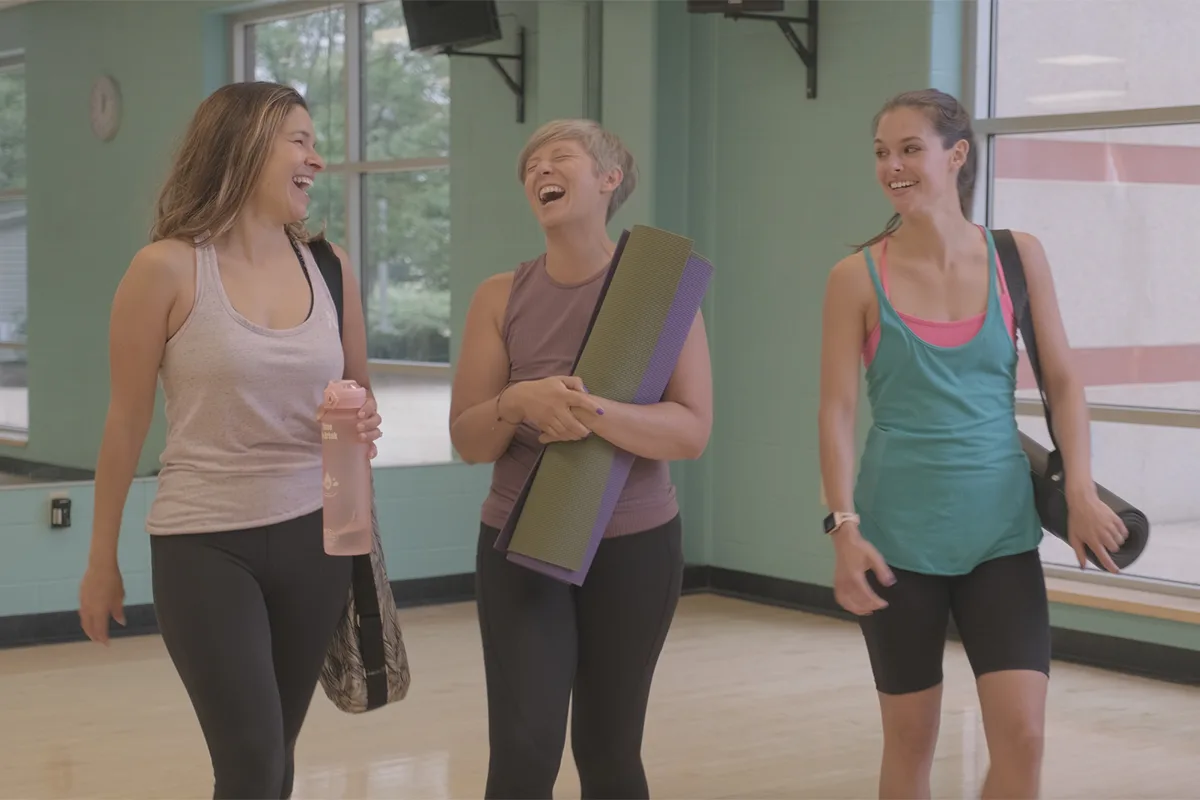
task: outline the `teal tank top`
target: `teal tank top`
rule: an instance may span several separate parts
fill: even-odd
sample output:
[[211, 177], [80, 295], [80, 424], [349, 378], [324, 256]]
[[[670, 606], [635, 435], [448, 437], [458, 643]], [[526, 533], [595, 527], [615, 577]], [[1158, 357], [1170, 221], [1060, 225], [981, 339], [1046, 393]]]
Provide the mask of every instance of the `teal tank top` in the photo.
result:
[[1028, 461], [1021, 447], [1015, 417], [1017, 352], [1003, 318], [997, 284], [997, 260], [991, 232], [985, 229], [989, 266], [988, 299], [984, 323], [976, 335], [962, 346], [940, 347], [918, 338], [890, 304], [869, 249], [863, 251], [878, 300], [880, 333], [877, 349], [865, 372], [872, 419], [853, 495], [862, 534], [894, 568], [934, 575], [964, 575], [986, 560], [1036, 549], [1043, 534], [1034, 504]]

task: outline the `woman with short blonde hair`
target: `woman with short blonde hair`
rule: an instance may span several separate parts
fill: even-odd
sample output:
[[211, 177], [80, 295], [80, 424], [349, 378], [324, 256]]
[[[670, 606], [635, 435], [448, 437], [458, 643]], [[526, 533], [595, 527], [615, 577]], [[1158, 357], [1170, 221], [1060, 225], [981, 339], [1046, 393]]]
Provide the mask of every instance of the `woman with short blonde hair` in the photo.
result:
[[[616, 247], [605, 227], [636, 186], [635, 160], [615, 135], [589, 120], [558, 120], [537, 130], [519, 157], [517, 175], [545, 236], [546, 252], [510, 271], [490, 277], [478, 288], [469, 309], [452, 393], [451, 436], [458, 453], [469, 463], [494, 463], [492, 485], [483, 506], [477, 553], [477, 598], [486, 673], [491, 753], [486, 798], [551, 797], [565, 745], [568, 705], [572, 715], [572, 746], [584, 798], [638, 798], [650, 793], [640, 753], [651, 682], [680, 594], [683, 563], [679, 510], [668, 462], [700, 457], [710, 435], [712, 411], [711, 369], [702, 317], [697, 313], [661, 403], [630, 405], [591, 395], [572, 372]], [[599, 436], [636, 458], [583, 586], [576, 588], [508, 561], [494, 546], [543, 444]]]

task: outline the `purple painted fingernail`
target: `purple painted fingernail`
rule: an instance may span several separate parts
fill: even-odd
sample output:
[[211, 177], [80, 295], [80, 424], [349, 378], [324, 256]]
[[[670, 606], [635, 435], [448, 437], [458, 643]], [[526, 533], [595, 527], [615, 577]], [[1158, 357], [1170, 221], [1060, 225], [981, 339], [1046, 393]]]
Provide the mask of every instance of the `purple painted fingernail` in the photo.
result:
[[597, 408], [597, 412], [596, 410], [597, 415], [603, 415], [605, 411], [601, 408]]

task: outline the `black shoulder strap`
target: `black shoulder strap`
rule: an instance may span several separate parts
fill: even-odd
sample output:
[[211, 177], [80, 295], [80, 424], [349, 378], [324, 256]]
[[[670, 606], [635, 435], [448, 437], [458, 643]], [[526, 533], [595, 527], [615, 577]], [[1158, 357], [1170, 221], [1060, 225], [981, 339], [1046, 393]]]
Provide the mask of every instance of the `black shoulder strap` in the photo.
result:
[[[378, 708], [387, 703], [388, 693], [385, 644], [383, 626], [371, 554], [352, 557], [352, 589], [357, 619], [359, 653], [362, 659], [367, 693], [367, 710]], [[327, 240], [322, 237], [308, 243], [336, 307], [340, 335], [343, 328], [344, 310], [343, 265]], [[372, 510], [372, 525], [378, 525]]]
[[1010, 229], [992, 230], [992, 235], [1001, 264], [1013, 306], [1021, 339], [1024, 343], [1043, 403], [1044, 413], [1051, 440], [1055, 453], [1060, 450], [1054, 433], [1049, 402], [1044, 389], [1039, 357], [1023, 263], [1014, 237]]
[[322, 238], [309, 242], [309, 247], [315, 258], [319, 269], [333, 299], [337, 312], [339, 335], [342, 331], [343, 325], [343, 275], [341, 262], [327, 240]]

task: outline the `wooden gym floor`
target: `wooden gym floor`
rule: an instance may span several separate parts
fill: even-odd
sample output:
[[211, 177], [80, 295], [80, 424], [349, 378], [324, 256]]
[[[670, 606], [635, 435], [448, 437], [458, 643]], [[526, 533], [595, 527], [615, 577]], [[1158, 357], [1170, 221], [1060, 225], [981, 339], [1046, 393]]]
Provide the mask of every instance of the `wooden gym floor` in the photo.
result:
[[[700, 594], [683, 599], [657, 675], [644, 748], [653, 797], [664, 798], [874, 798], [880, 741], [876, 701], [858, 629], [847, 622]], [[109, 650], [86, 642], [0, 652], [0, 798], [200, 798], [212, 796], [205, 746], [185, 695], [157, 636], [117, 640]], [[414, 682], [409, 698], [399, 705], [357, 718], [337, 712], [319, 690], [299, 746], [295, 798], [478, 798], [482, 793], [487, 758], [484, 692], [474, 605], [460, 604], [404, 611]], [[1200, 691], [1056, 662], [1051, 686], [1044, 791], [1045, 798], [1200, 798]], [[948, 644], [946, 698], [934, 778], [935, 797], [969, 798], [985, 772], [986, 753], [969, 670], [959, 645]], [[568, 749], [558, 784], [557, 797], [578, 797], [578, 784]]]

